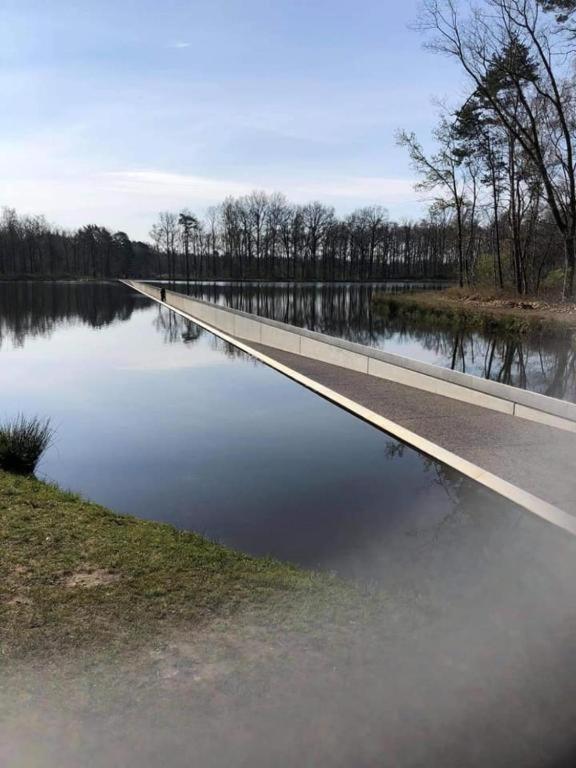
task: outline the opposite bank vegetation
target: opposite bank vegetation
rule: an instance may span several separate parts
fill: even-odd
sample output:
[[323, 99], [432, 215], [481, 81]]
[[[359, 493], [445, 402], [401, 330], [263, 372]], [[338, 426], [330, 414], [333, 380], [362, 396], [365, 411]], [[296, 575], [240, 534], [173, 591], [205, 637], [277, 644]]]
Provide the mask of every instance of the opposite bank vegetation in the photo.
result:
[[407, 321], [413, 326], [461, 331], [474, 330], [505, 335], [514, 335], [526, 333], [536, 333], [547, 336], [557, 336], [571, 334], [576, 330], [576, 304], [550, 301], [542, 298], [516, 297], [483, 288], [454, 288], [444, 290], [394, 294], [377, 293], [374, 299], [375, 309], [381, 317]]

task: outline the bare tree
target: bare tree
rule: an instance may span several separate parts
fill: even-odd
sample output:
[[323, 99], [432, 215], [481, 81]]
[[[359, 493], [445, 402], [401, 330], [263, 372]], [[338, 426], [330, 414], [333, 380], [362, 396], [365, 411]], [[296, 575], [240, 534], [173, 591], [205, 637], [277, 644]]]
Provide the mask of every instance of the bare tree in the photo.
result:
[[476, 95], [498, 119], [530, 159], [541, 177], [544, 194], [554, 220], [564, 240], [565, 262], [564, 298], [571, 298], [574, 294], [576, 247], [576, 191], [574, 147], [574, 88], [570, 62], [566, 58], [566, 37], [561, 26], [543, 13], [538, 0], [486, 0], [465, 14], [460, 11], [454, 0], [427, 0], [419, 27], [431, 35], [430, 48], [456, 57], [472, 82]]
[[435, 201], [435, 209], [449, 208], [454, 211], [456, 223], [458, 258], [458, 266], [459, 286], [463, 286], [465, 281], [470, 279], [469, 265], [466, 257], [467, 251], [465, 243], [465, 221], [468, 203], [466, 194], [470, 180], [469, 167], [463, 163], [456, 136], [452, 126], [448, 122], [445, 116], [442, 116], [434, 135], [438, 145], [438, 151], [429, 157], [423, 150], [414, 133], [400, 132], [397, 139], [399, 144], [407, 148], [415, 170], [423, 176], [416, 188], [425, 191], [440, 191]]
[[166, 256], [168, 268], [168, 277], [171, 282], [175, 279], [175, 263], [176, 249], [178, 234], [178, 216], [170, 212], [161, 212], [158, 217], [158, 221], [151, 230], [151, 237], [156, 242], [158, 247]]
[[190, 213], [186, 208], [179, 215], [178, 220], [178, 224], [180, 228], [180, 237], [184, 249], [186, 282], [190, 284], [190, 246], [194, 234], [199, 228], [199, 223], [196, 217]]

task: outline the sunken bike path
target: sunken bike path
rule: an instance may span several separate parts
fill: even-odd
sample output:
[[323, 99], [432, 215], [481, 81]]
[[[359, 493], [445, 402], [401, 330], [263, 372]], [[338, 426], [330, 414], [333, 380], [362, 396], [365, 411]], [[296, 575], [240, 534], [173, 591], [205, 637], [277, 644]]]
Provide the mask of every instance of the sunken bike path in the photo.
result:
[[[242, 333], [228, 330], [231, 316], [241, 316], [253, 324], [271, 324], [267, 319], [225, 308], [226, 318], [206, 318], [206, 312], [211, 305], [171, 291], [163, 298], [159, 289], [141, 282], [121, 281], [131, 287], [180, 314], [228, 342], [420, 451], [446, 464], [558, 526], [576, 534], [576, 432], [540, 423], [426, 390], [299, 354], [243, 337]], [[281, 324], [283, 330], [298, 334], [302, 329]], [[330, 338], [323, 336], [324, 342], [330, 344]]]
[[280, 350], [250, 341], [246, 344], [267, 356], [349, 399], [394, 422], [565, 511], [576, 514], [576, 434], [494, 411], [408, 386]]

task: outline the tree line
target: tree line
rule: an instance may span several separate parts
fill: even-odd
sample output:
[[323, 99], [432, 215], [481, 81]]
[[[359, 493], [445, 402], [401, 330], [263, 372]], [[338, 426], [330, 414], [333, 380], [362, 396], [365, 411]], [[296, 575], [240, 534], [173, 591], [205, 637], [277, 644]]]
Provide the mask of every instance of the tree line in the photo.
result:
[[454, 267], [450, 245], [451, 229], [444, 215], [436, 215], [423, 222], [390, 223], [386, 209], [376, 205], [359, 209], [344, 217], [337, 216], [334, 208], [317, 201], [302, 205], [291, 204], [282, 194], [255, 191], [245, 196], [227, 198], [222, 204], [210, 208], [204, 221], [186, 209], [180, 213], [162, 212], [150, 233], [157, 252], [162, 255], [168, 278], [286, 279], [291, 280], [372, 280], [415, 277], [437, 278], [454, 276]]
[[125, 277], [135, 274], [142, 276], [154, 276], [162, 266], [154, 249], [149, 243], [132, 241], [125, 232], [112, 233], [104, 227], [90, 224], [71, 232], [49, 224], [43, 216], [18, 215], [14, 209], [4, 208], [0, 216], [0, 277], [41, 277], [72, 278]]
[[448, 218], [439, 213], [424, 221], [397, 223], [389, 221], [386, 210], [380, 206], [364, 207], [344, 217], [336, 216], [334, 209], [317, 201], [304, 205], [293, 205], [281, 195], [255, 191], [249, 195], [227, 199], [220, 205], [209, 208], [204, 220], [186, 210], [179, 213], [161, 212], [150, 233], [151, 243], [132, 241], [125, 232], [112, 233], [103, 226], [88, 225], [72, 232], [53, 227], [41, 216], [20, 216], [12, 209], [5, 208], [0, 218], [0, 276], [103, 277], [137, 277], [177, 279], [201, 279], [374, 280], [394, 278], [450, 278], [454, 276], [452, 233]]

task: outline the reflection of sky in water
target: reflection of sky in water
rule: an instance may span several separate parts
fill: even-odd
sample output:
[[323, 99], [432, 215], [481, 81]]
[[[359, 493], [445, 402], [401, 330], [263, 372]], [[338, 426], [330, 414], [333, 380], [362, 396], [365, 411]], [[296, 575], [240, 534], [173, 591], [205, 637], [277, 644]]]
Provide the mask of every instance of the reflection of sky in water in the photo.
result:
[[[437, 572], [447, 569], [450, 559], [439, 544], [462, 529], [483, 538], [488, 522], [504, 528], [514, 521], [518, 512], [472, 483], [437, 465], [248, 357], [230, 350], [217, 339], [152, 303], [137, 302], [127, 320], [116, 319], [97, 329], [72, 317], [55, 324], [49, 336], [30, 336], [19, 349], [6, 342], [0, 350], [0, 385], [2, 415], [24, 412], [50, 416], [58, 429], [56, 441], [40, 467], [42, 475], [120, 511], [169, 522], [197, 531], [249, 552], [274, 555], [309, 565], [338, 570], [365, 579], [407, 580], [404, 571], [415, 559], [424, 564], [447, 561]], [[118, 285], [108, 301], [121, 303], [130, 293]], [[463, 556], [450, 545], [459, 564]]]

